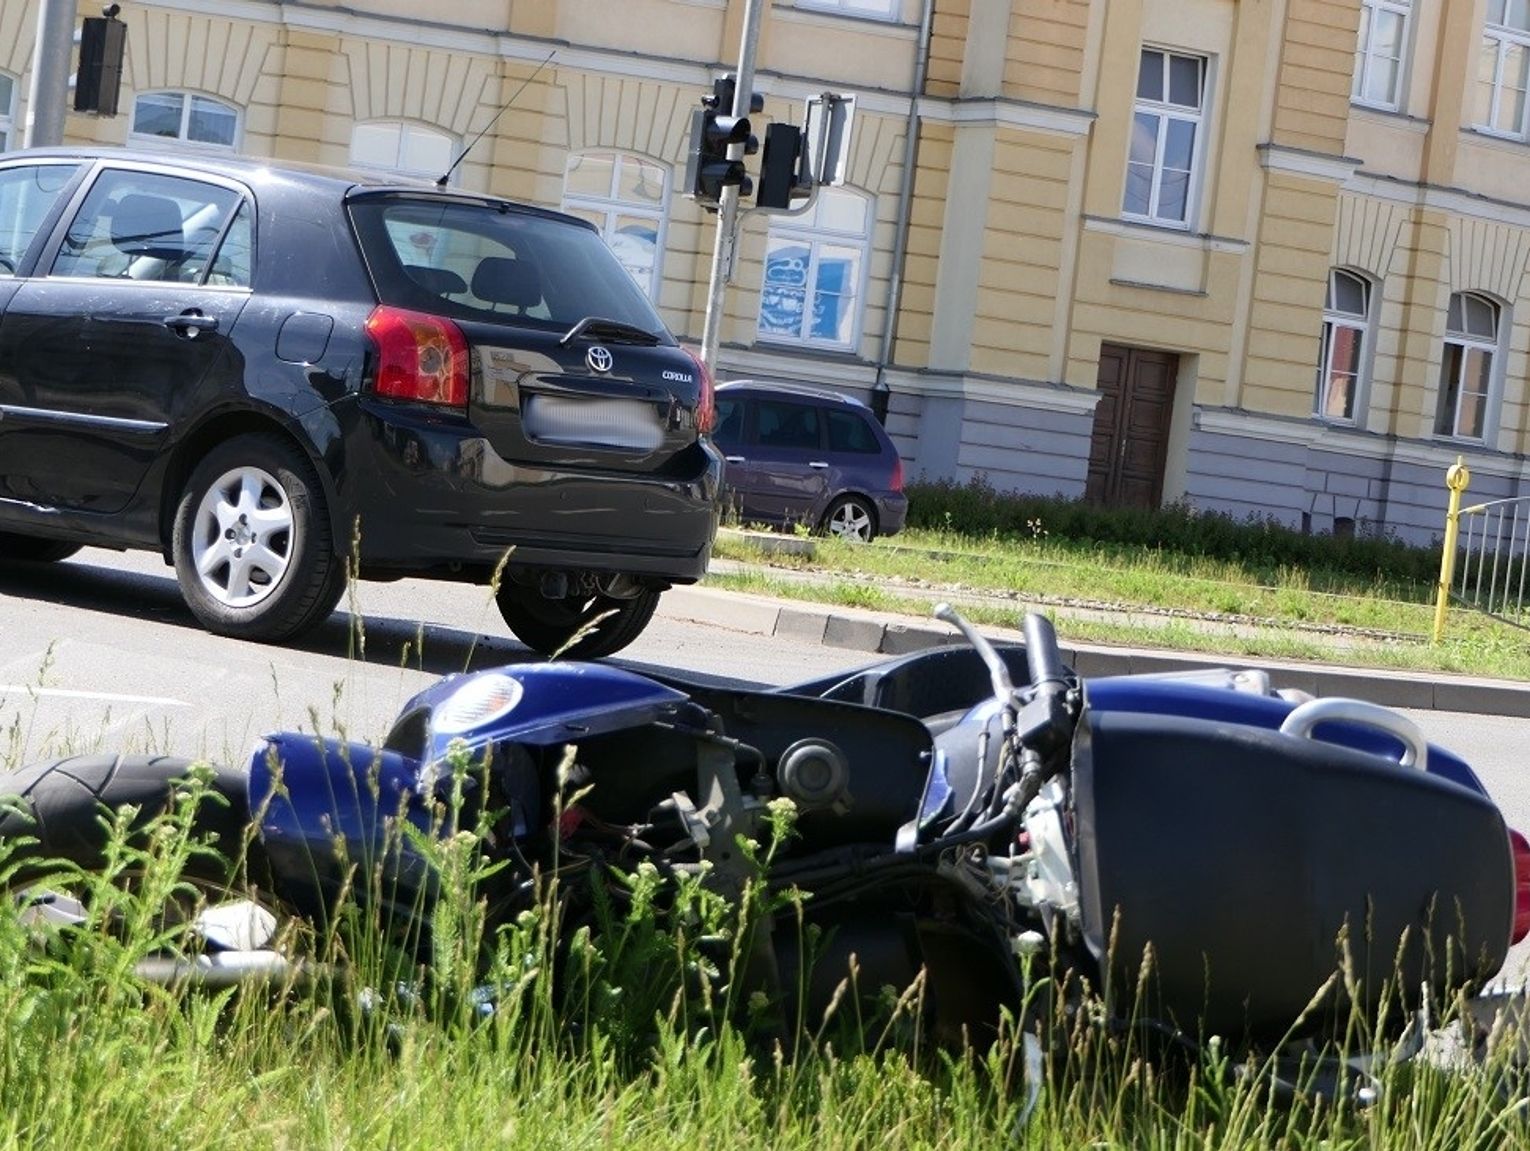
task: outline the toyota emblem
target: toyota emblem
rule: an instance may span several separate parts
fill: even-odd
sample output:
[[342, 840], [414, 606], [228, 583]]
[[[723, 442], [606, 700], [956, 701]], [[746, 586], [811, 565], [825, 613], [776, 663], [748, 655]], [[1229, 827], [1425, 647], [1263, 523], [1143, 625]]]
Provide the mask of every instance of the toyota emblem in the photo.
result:
[[599, 345], [594, 345], [587, 351], [586, 362], [588, 366], [593, 372], [604, 374], [609, 372], [613, 365], [613, 357], [608, 349]]

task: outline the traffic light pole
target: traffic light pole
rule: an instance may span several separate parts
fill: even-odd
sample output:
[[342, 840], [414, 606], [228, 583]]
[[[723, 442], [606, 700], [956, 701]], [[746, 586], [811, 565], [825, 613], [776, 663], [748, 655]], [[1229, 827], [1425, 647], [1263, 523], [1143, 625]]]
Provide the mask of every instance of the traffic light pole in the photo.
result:
[[[724, 308], [727, 282], [731, 271], [739, 211], [739, 188], [728, 184], [721, 191], [701, 351], [701, 357], [708, 369], [714, 372]], [[744, 23], [731, 114], [736, 117], [748, 117], [750, 109], [756, 46], [765, 0], [745, 0]], [[740, 142], [729, 146], [728, 155], [729, 160], [741, 160], [745, 154], [745, 145]]]
[[24, 146], [58, 145], [63, 142], [67, 111], [68, 87], [73, 46], [75, 7], [73, 0], [43, 0], [38, 8], [36, 37], [23, 136]]

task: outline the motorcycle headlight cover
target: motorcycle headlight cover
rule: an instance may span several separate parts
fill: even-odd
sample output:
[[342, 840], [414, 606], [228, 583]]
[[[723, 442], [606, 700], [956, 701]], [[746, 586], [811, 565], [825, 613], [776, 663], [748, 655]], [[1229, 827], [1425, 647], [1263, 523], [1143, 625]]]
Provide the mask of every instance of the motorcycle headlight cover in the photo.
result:
[[432, 728], [436, 734], [459, 734], [479, 728], [504, 716], [514, 709], [522, 699], [523, 687], [517, 680], [502, 674], [491, 673], [473, 677], [433, 711]]

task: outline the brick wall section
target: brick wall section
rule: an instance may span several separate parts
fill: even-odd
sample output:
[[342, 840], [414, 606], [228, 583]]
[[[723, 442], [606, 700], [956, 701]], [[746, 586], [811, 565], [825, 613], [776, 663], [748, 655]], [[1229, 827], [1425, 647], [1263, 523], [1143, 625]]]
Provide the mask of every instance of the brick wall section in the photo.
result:
[[1074, 140], [1000, 129], [995, 147], [983, 261], [979, 273], [978, 313], [973, 328], [972, 369], [978, 372], [1037, 380], [1048, 379], [1057, 294], [1062, 290], [1059, 277]]
[[1080, 89], [1086, 39], [1091, 7], [1089, 0], [1016, 0], [1011, 10], [1008, 60], [1005, 67], [1004, 94], [1008, 97], [1061, 107], [1079, 107], [1081, 100]]
[[956, 96], [960, 89], [967, 38], [971, 0], [938, 0], [932, 18], [930, 47], [925, 95], [947, 98]]
[[1272, 139], [1277, 144], [1332, 155], [1342, 154], [1348, 121], [1351, 84], [1359, 16], [1359, 0], [1290, 0], [1281, 52]]

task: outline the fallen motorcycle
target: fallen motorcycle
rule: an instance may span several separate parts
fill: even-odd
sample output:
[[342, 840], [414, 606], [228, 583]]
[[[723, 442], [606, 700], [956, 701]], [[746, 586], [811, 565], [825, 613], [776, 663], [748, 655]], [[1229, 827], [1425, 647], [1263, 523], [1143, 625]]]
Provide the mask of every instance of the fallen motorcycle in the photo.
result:
[[[1373, 1020], [1388, 997], [1402, 1005], [1371, 1039], [1384, 1046], [1416, 1026], [1418, 1011], [1485, 986], [1530, 927], [1530, 844], [1510, 829], [1471, 769], [1395, 712], [1356, 700], [1299, 698], [1273, 689], [1262, 671], [1222, 671], [1081, 680], [1064, 665], [1049, 621], [1027, 615], [1023, 645], [994, 646], [944, 605], [939, 610], [967, 640], [811, 683], [769, 690], [650, 678], [608, 665], [547, 662], [448, 676], [410, 700], [380, 747], [292, 732], [265, 737], [242, 769], [214, 771], [197, 826], [229, 855], [242, 854], [253, 900], [202, 912], [199, 953], [165, 955], [140, 966], [148, 979], [221, 983], [283, 975], [295, 958], [274, 945], [281, 916], [325, 924], [340, 899], [371, 896], [380, 923], [421, 923], [439, 892], [429, 843], [475, 828], [483, 854], [501, 863], [487, 906], [504, 923], [535, 901], [539, 877], [574, 871], [612, 885], [641, 866], [694, 876], [731, 898], [753, 881], [806, 896], [762, 928], [751, 973], [766, 994], [793, 999], [798, 1018], [825, 1010], [853, 960], [862, 987], [923, 985], [921, 1008], [933, 1034], [959, 1044], [995, 1035], [1003, 1011], [1024, 1017], [1036, 969], [1092, 989], [1119, 1021], [1197, 1044], [1211, 1037], [1252, 1051], [1331, 1035], [1353, 1011]], [[16, 859], [64, 859], [84, 869], [100, 866], [108, 828], [99, 811], [134, 805], [141, 821], [162, 807], [191, 766], [181, 759], [92, 755], [56, 760], [0, 776], [0, 795], [19, 799], [0, 825]], [[795, 808], [794, 830], [765, 868], [746, 845], [765, 836], [772, 802]], [[29, 915], [64, 923], [87, 913], [71, 896], [33, 886], [23, 893]], [[802, 953], [803, 923], [819, 929], [810, 965]], [[227, 869], [204, 875], [214, 893]]]

